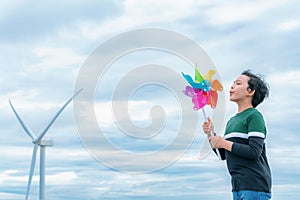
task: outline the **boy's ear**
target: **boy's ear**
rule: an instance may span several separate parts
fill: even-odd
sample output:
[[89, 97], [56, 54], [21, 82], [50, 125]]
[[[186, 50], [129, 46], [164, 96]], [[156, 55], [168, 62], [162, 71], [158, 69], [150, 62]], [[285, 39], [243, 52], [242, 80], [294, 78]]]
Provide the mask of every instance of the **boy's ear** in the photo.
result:
[[247, 96], [251, 96], [249, 97], [254, 96], [255, 90], [250, 90], [252, 89], [248, 88], [248, 92]]

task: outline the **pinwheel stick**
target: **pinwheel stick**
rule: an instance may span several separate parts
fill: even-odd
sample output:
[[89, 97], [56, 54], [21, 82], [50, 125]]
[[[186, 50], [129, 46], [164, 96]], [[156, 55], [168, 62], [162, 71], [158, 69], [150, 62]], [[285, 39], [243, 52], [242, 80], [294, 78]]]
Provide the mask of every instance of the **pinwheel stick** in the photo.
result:
[[[208, 118], [205, 111], [204, 107], [201, 109], [204, 117], [207, 122]], [[214, 149], [216, 150], [217, 157], [218, 155], [219, 160], [221, 160], [221, 157], [218, 149]], [[216, 134], [212, 131], [210, 131], [210, 135], [212, 136], [216, 136]]]

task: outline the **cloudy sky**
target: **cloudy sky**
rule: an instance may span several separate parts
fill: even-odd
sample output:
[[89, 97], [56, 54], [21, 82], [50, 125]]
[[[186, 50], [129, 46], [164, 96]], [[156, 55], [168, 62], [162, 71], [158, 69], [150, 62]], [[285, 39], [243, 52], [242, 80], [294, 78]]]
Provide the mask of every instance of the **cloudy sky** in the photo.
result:
[[[298, 129], [300, 112], [298, 104], [300, 95], [300, 55], [299, 46], [300, 25], [299, 2], [282, 0], [274, 1], [210, 1], [206, 3], [194, 0], [176, 2], [169, 0], [160, 1], [148, 0], [101, 0], [97, 1], [65, 0], [56, 3], [52, 1], [32, 1], [3, 0], [0, 4], [0, 102], [0, 199], [24, 199], [25, 195], [32, 150], [32, 144], [13, 114], [8, 102], [10, 98], [17, 111], [32, 130], [38, 134], [47, 124], [53, 115], [73, 93], [83, 68], [87, 65], [87, 61], [99, 46], [114, 37], [129, 31], [145, 28], [158, 28], [180, 34], [196, 42], [202, 47], [213, 62], [224, 87], [218, 107], [225, 108], [225, 113], [206, 108], [207, 113], [215, 116], [221, 135], [225, 123], [236, 111], [236, 105], [227, 101], [230, 84], [245, 68], [263, 74], [271, 88], [270, 98], [257, 108], [264, 114], [268, 129], [267, 152], [273, 175], [273, 199], [299, 199], [300, 179], [300, 157]], [[141, 49], [138, 51], [128, 52], [118, 59], [113, 61], [102, 76], [96, 74], [89, 74], [98, 78], [95, 88], [84, 87], [84, 91], [93, 91], [93, 114], [88, 113], [88, 104], [84, 104], [78, 112], [88, 120], [94, 117], [104, 136], [103, 141], [92, 143], [92, 148], [86, 144], [85, 137], [89, 137], [92, 131], [82, 132], [77, 123], [90, 127], [76, 115], [76, 104], [70, 104], [53, 125], [45, 137], [54, 139], [54, 146], [47, 148], [46, 175], [46, 199], [216, 199], [231, 199], [230, 179], [224, 162], [219, 161], [213, 153], [209, 153], [204, 159], [199, 159], [199, 152], [205, 148], [205, 139], [200, 130], [192, 131], [195, 125], [200, 126], [203, 120], [201, 112], [195, 112], [186, 116], [182, 114], [187, 105], [192, 111], [192, 104], [188, 98], [172, 92], [181, 84], [169, 70], [180, 76], [180, 72], [193, 73], [191, 66], [179, 56], [159, 49]], [[39, 161], [38, 156], [29, 199], [36, 199], [38, 195]], [[118, 43], [105, 51], [97, 52], [99, 66], [120, 43]], [[149, 67], [139, 71], [133, 71], [139, 66], [166, 65], [167, 71], [158, 72]], [[124, 103], [128, 103], [128, 115], [121, 112], [114, 115], [112, 111]], [[172, 84], [166, 86], [152, 80], [153, 84], [139, 82], [136, 86], [136, 80], [147, 80], [151, 81], [152, 77]], [[169, 42], [161, 38], [161, 43], [168, 43], [169, 47], [187, 48], [178, 41]], [[122, 46], [127, 46], [135, 42], [135, 37], [121, 42]], [[131, 91], [116, 89], [119, 85], [136, 88]], [[178, 137], [180, 131], [193, 133], [185, 138]], [[102, 146], [104, 140], [116, 149], [111, 150]], [[101, 160], [90, 150], [94, 149], [105, 158]], [[127, 173], [132, 169], [136, 171], [151, 171], [146, 173]], [[141, 130], [142, 138], [133, 130]], [[188, 99], [188, 104], [180, 105], [183, 100]], [[128, 154], [140, 156], [126, 158]], [[153, 155], [152, 159], [146, 160], [148, 155]], [[93, 78], [86, 76], [84, 82]], [[120, 156], [116, 150], [125, 153]], [[146, 34], [140, 38], [149, 38]], [[177, 138], [182, 138], [175, 143]]]

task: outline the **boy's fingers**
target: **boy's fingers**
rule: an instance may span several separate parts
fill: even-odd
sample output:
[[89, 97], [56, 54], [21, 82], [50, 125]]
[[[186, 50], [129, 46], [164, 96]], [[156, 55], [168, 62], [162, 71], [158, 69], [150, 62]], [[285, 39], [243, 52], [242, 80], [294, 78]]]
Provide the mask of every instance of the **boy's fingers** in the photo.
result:
[[208, 117], [206, 121], [204, 121], [203, 125], [209, 125], [211, 122], [210, 118]]
[[208, 117], [207, 120], [208, 123], [212, 122], [211, 121], [210, 117]]

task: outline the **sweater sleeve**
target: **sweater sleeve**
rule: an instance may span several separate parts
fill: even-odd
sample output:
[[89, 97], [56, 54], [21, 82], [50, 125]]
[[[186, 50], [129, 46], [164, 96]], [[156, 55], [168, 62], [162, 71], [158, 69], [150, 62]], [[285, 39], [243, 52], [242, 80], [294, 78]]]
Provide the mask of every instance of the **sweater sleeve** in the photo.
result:
[[[225, 153], [225, 149], [221, 148], [218, 149], [218, 150], [220, 154], [221, 158], [221, 160], [225, 160], [226, 158]], [[213, 149], [214, 153], [217, 155], [216, 149]]]
[[232, 150], [231, 152], [236, 155], [240, 156], [247, 159], [252, 159], [254, 160], [259, 158], [262, 152], [264, 143], [264, 138], [258, 137], [249, 137], [249, 144], [247, 144], [233, 143]]

